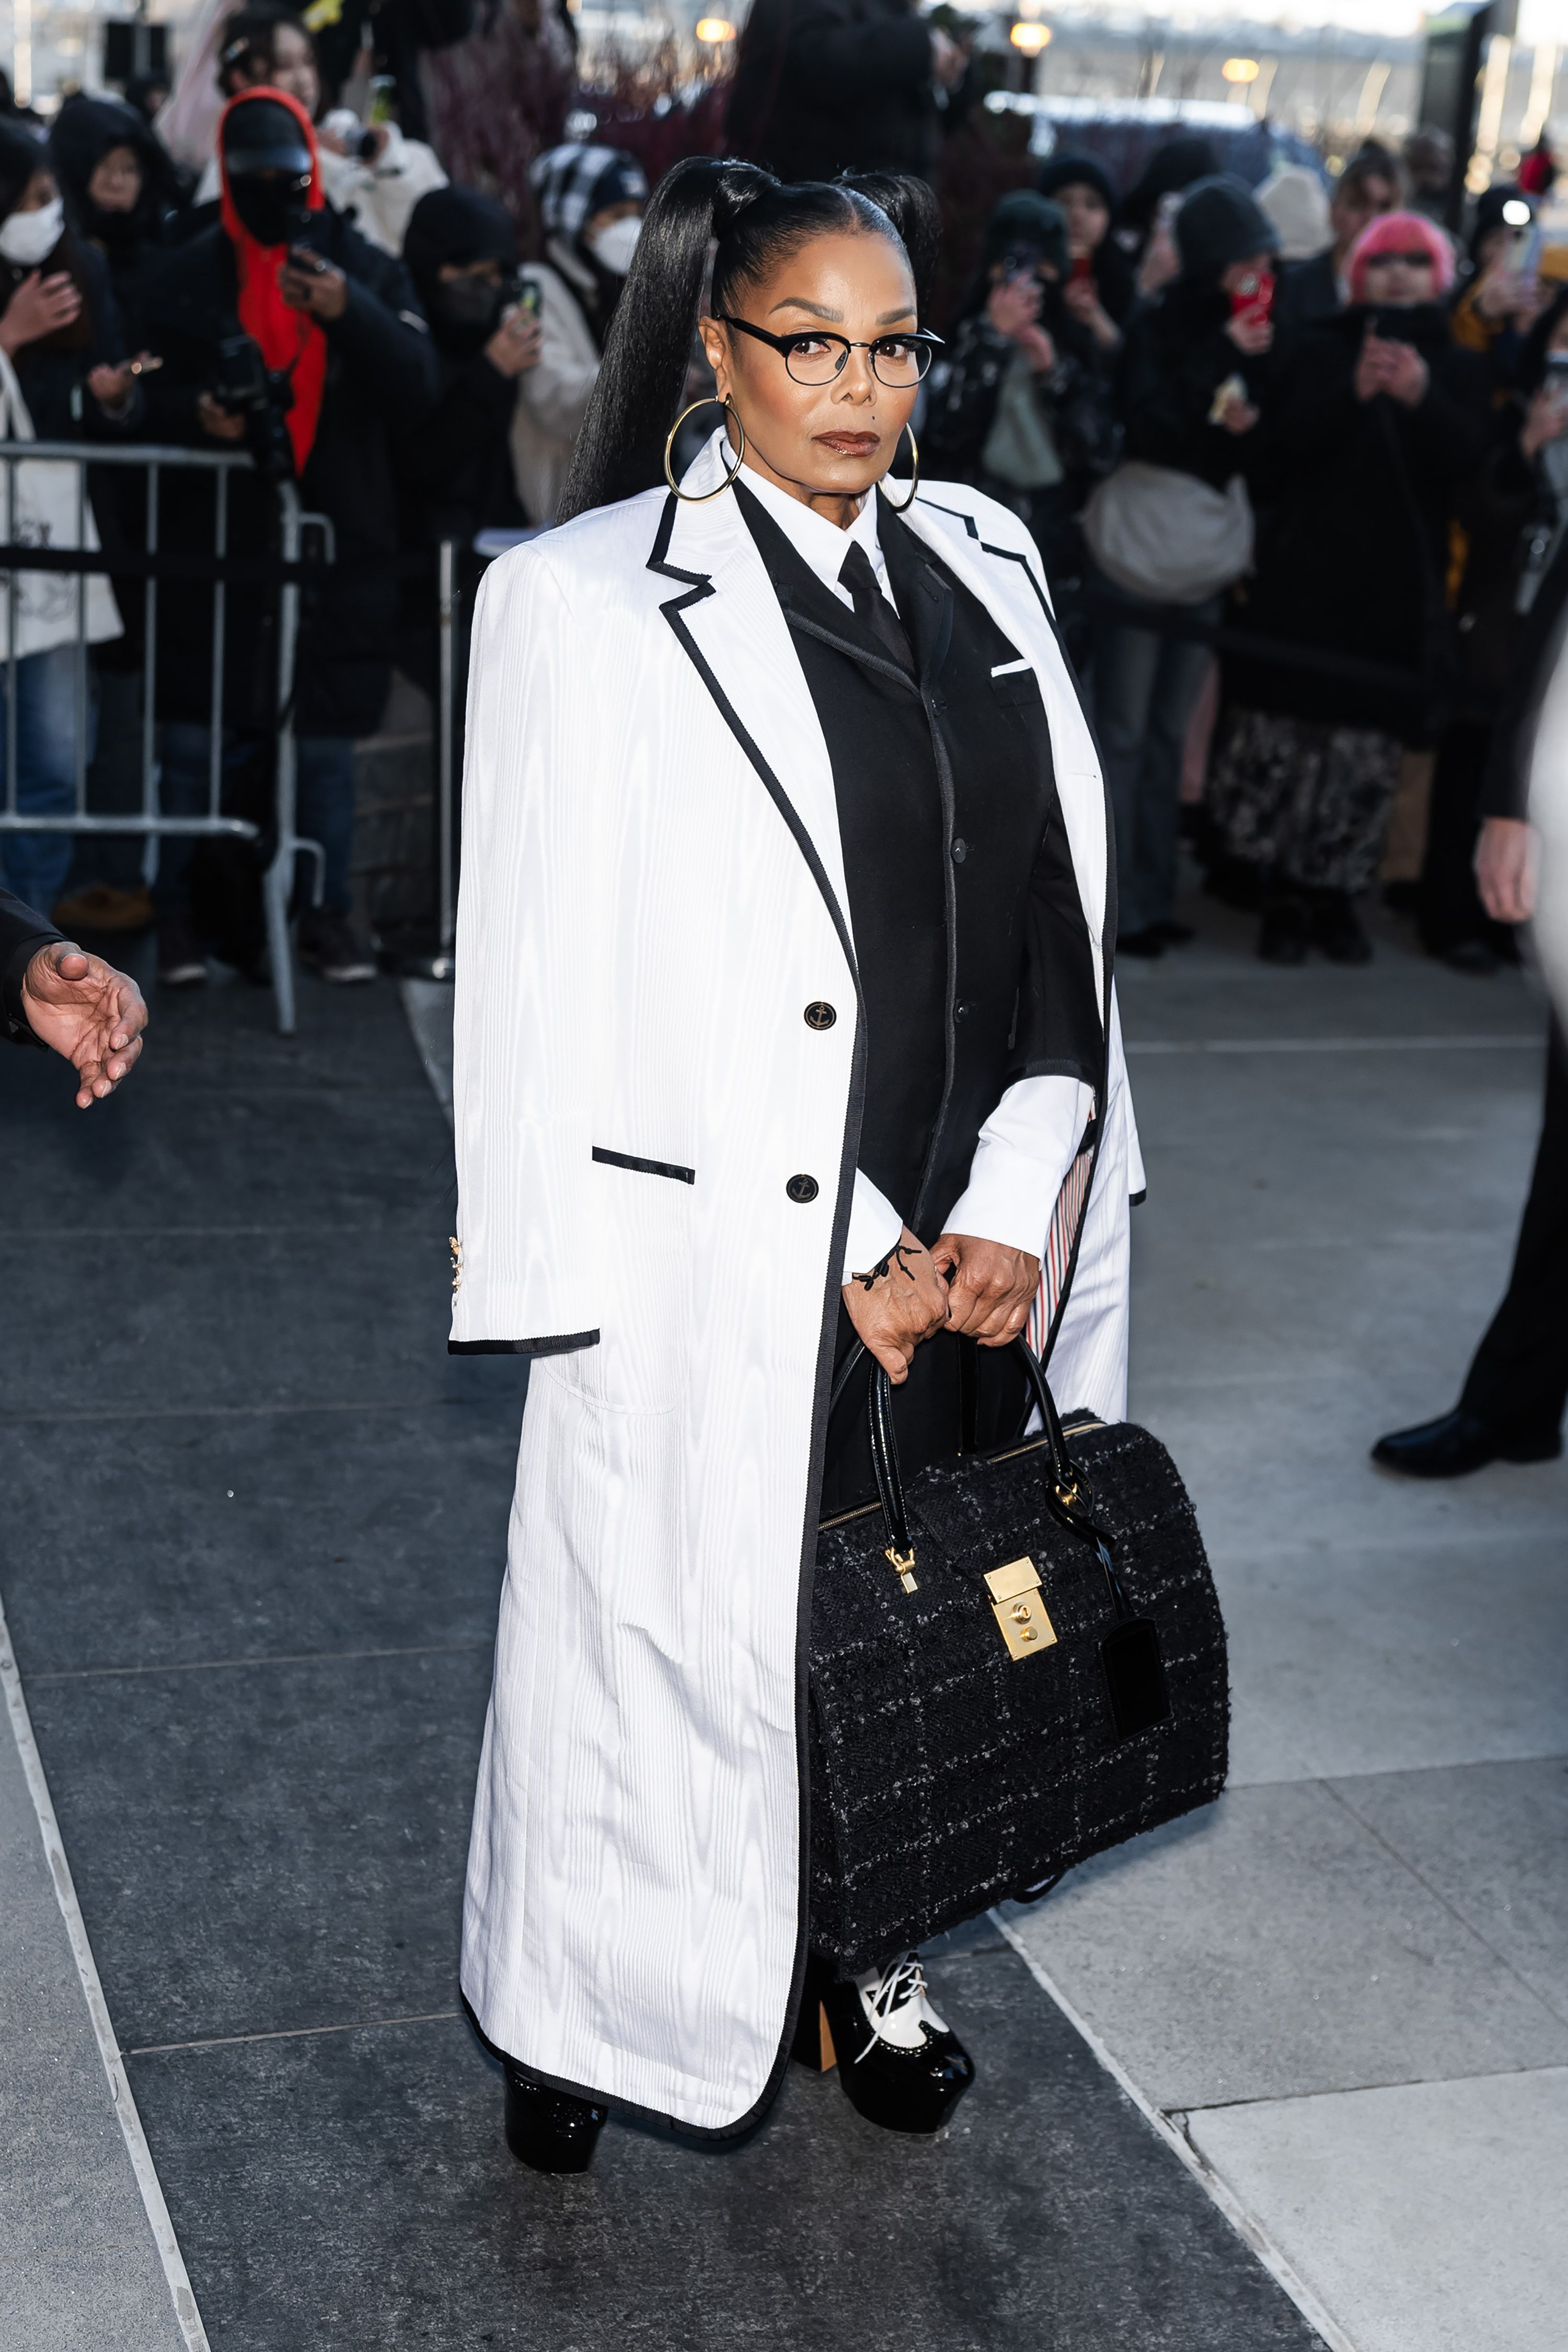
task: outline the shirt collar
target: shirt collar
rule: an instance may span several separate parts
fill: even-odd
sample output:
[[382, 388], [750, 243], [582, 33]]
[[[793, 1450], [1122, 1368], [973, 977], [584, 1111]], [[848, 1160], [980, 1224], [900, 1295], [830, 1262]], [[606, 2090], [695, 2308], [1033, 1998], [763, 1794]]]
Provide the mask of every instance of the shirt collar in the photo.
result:
[[846, 605], [853, 607], [853, 598], [840, 582], [839, 572], [852, 544], [860, 544], [868, 555], [879, 587], [892, 600], [877, 528], [877, 503], [874, 491], [866, 498], [854, 522], [844, 530], [782, 489], [748, 466], [742, 471], [743, 485], [759, 501], [806, 563]]

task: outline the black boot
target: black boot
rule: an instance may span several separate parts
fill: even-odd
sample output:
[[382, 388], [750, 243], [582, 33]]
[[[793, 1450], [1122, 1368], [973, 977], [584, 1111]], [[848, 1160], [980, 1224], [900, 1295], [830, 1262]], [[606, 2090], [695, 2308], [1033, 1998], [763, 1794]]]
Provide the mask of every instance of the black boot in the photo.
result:
[[1279, 965], [1298, 967], [1306, 961], [1310, 934], [1309, 913], [1304, 900], [1298, 895], [1277, 888], [1265, 898], [1257, 945], [1258, 959]]
[[541, 2172], [562, 2174], [587, 2171], [609, 2109], [534, 2084], [510, 2061], [505, 2063], [505, 2126], [508, 2147], [520, 2161]]
[[910, 2134], [931, 2134], [946, 2123], [974, 2077], [973, 2063], [954, 2035], [931, 2009], [919, 1957], [911, 1953], [880, 1971], [839, 1983], [814, 1968], [810, 1973], [794, 2053], [805, 2063], [823, 2071], [836, 2061], [845, 2093], [861, 2116], [886, 2129]]

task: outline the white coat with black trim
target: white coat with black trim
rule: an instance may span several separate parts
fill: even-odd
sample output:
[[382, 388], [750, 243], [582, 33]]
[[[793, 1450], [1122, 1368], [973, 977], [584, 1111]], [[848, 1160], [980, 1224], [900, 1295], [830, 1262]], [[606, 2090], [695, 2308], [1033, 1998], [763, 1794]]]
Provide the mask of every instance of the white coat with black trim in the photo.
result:
[[[745, 2129], [778, 2084], [803, 1968], [806, 1637], [827, 1387], [858, 1146], [864, 1050], [829, 757], [783, 612], [733, 499], [679, 504], [661, 489], [592, 513], [500, 560], [480, 590], [471, 671], [456, 1005], [455, 1079], [461, 1265], [452, 1307], [454, 1349], [533, 1353], [466, 1892], [461, 1983], [484, 2034], [548, 2083], [710, 2135]], [[1101, 976], [1109, 884], [1107, 806], [1092, 742], [1053, 630], [1036, 549], [1016, 517], [968, 487], [923, 488], [906, 520], [1000, 624], [1037, 672], [1084, 915]], [[1104, 1130], [1075, 1283], [1050, 1369], [1059, 1403], [1121, 1418], [1125, 1394], [1128, 1195], [1143, 1184], [1110, 990]], [[1041, 1178], [1041, 1249], [1061, 1170]], [[711, 444], [682, 487], [718, 480]]]

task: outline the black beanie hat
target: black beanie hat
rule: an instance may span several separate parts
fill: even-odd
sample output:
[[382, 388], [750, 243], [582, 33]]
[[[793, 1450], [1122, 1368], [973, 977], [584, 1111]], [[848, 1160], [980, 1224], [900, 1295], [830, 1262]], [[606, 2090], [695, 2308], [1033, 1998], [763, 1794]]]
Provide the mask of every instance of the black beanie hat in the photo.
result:
[[50, 168], [44, 143], [18, 125], [0, 123], [0, 221], [11, 215], [36, 172]]
[[1488, 233], [1504, 225], [1505, 205], [1521, 203], [1533, 221], [1536, 207], [1528, 194], [1515, 184], [1506, 183], [1489, 185], [1477, 199], [1472, 220], [1468, 246], [1470, 259], [1475, 262], [1479, 243]]
[[1110, 211], [1115, 212], [1117, 199], [1112, 182], [1103, 166], [1093, 158], [1081, 154], [1049, 158], [1042, 166], [1035, 183], [1038, 193], [1047, 198], [1053, 198], [1069, 185], [1084, 185], [1095, 190]]
[[516, 236], [511, 217], [496, 199], [464, 186], [450, 185], [427, 192], [414, 207], [404, 240], [403, 258], [426, 302], [438, 284], [443, 264], [467, 265], [490, 258], [510, 273], [517, 267]]
[[1012, 250], [1031, 248], [1064, 279], [1071, 268], [1066, 215], [1059, 206], [1029, 189], [1019, 189], [1000, 199], [986, 225], [983, 262], [986, 268]]
[[1174, 236], [1184, 277], [1190, 280], [1215, 280], [1233, 263], [1260, 253], [1275, 253], [1279, 244], [1279, 234], [1246, 184], [1233, 175], [1218, 174], [1197, 181], [1189, 188], [1175, 218]]

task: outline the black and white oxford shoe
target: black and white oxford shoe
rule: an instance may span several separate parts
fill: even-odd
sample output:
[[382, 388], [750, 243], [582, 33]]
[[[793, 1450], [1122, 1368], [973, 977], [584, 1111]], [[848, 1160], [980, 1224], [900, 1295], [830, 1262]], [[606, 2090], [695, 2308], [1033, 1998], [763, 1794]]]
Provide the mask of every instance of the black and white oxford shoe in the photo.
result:
[[913, 1952], [849, 1980], [831, 1981], [826, 1970], [810, 1971], [795, 2054], [819, 2070], [837, 2062], [845, 2094], [862, 2116], [884, 2128], [911, 2134], [931, 2134], [950, 2120], [957, 2103], [974, 2079], [973, 2062], [932, 2006], [920, 1958]]

